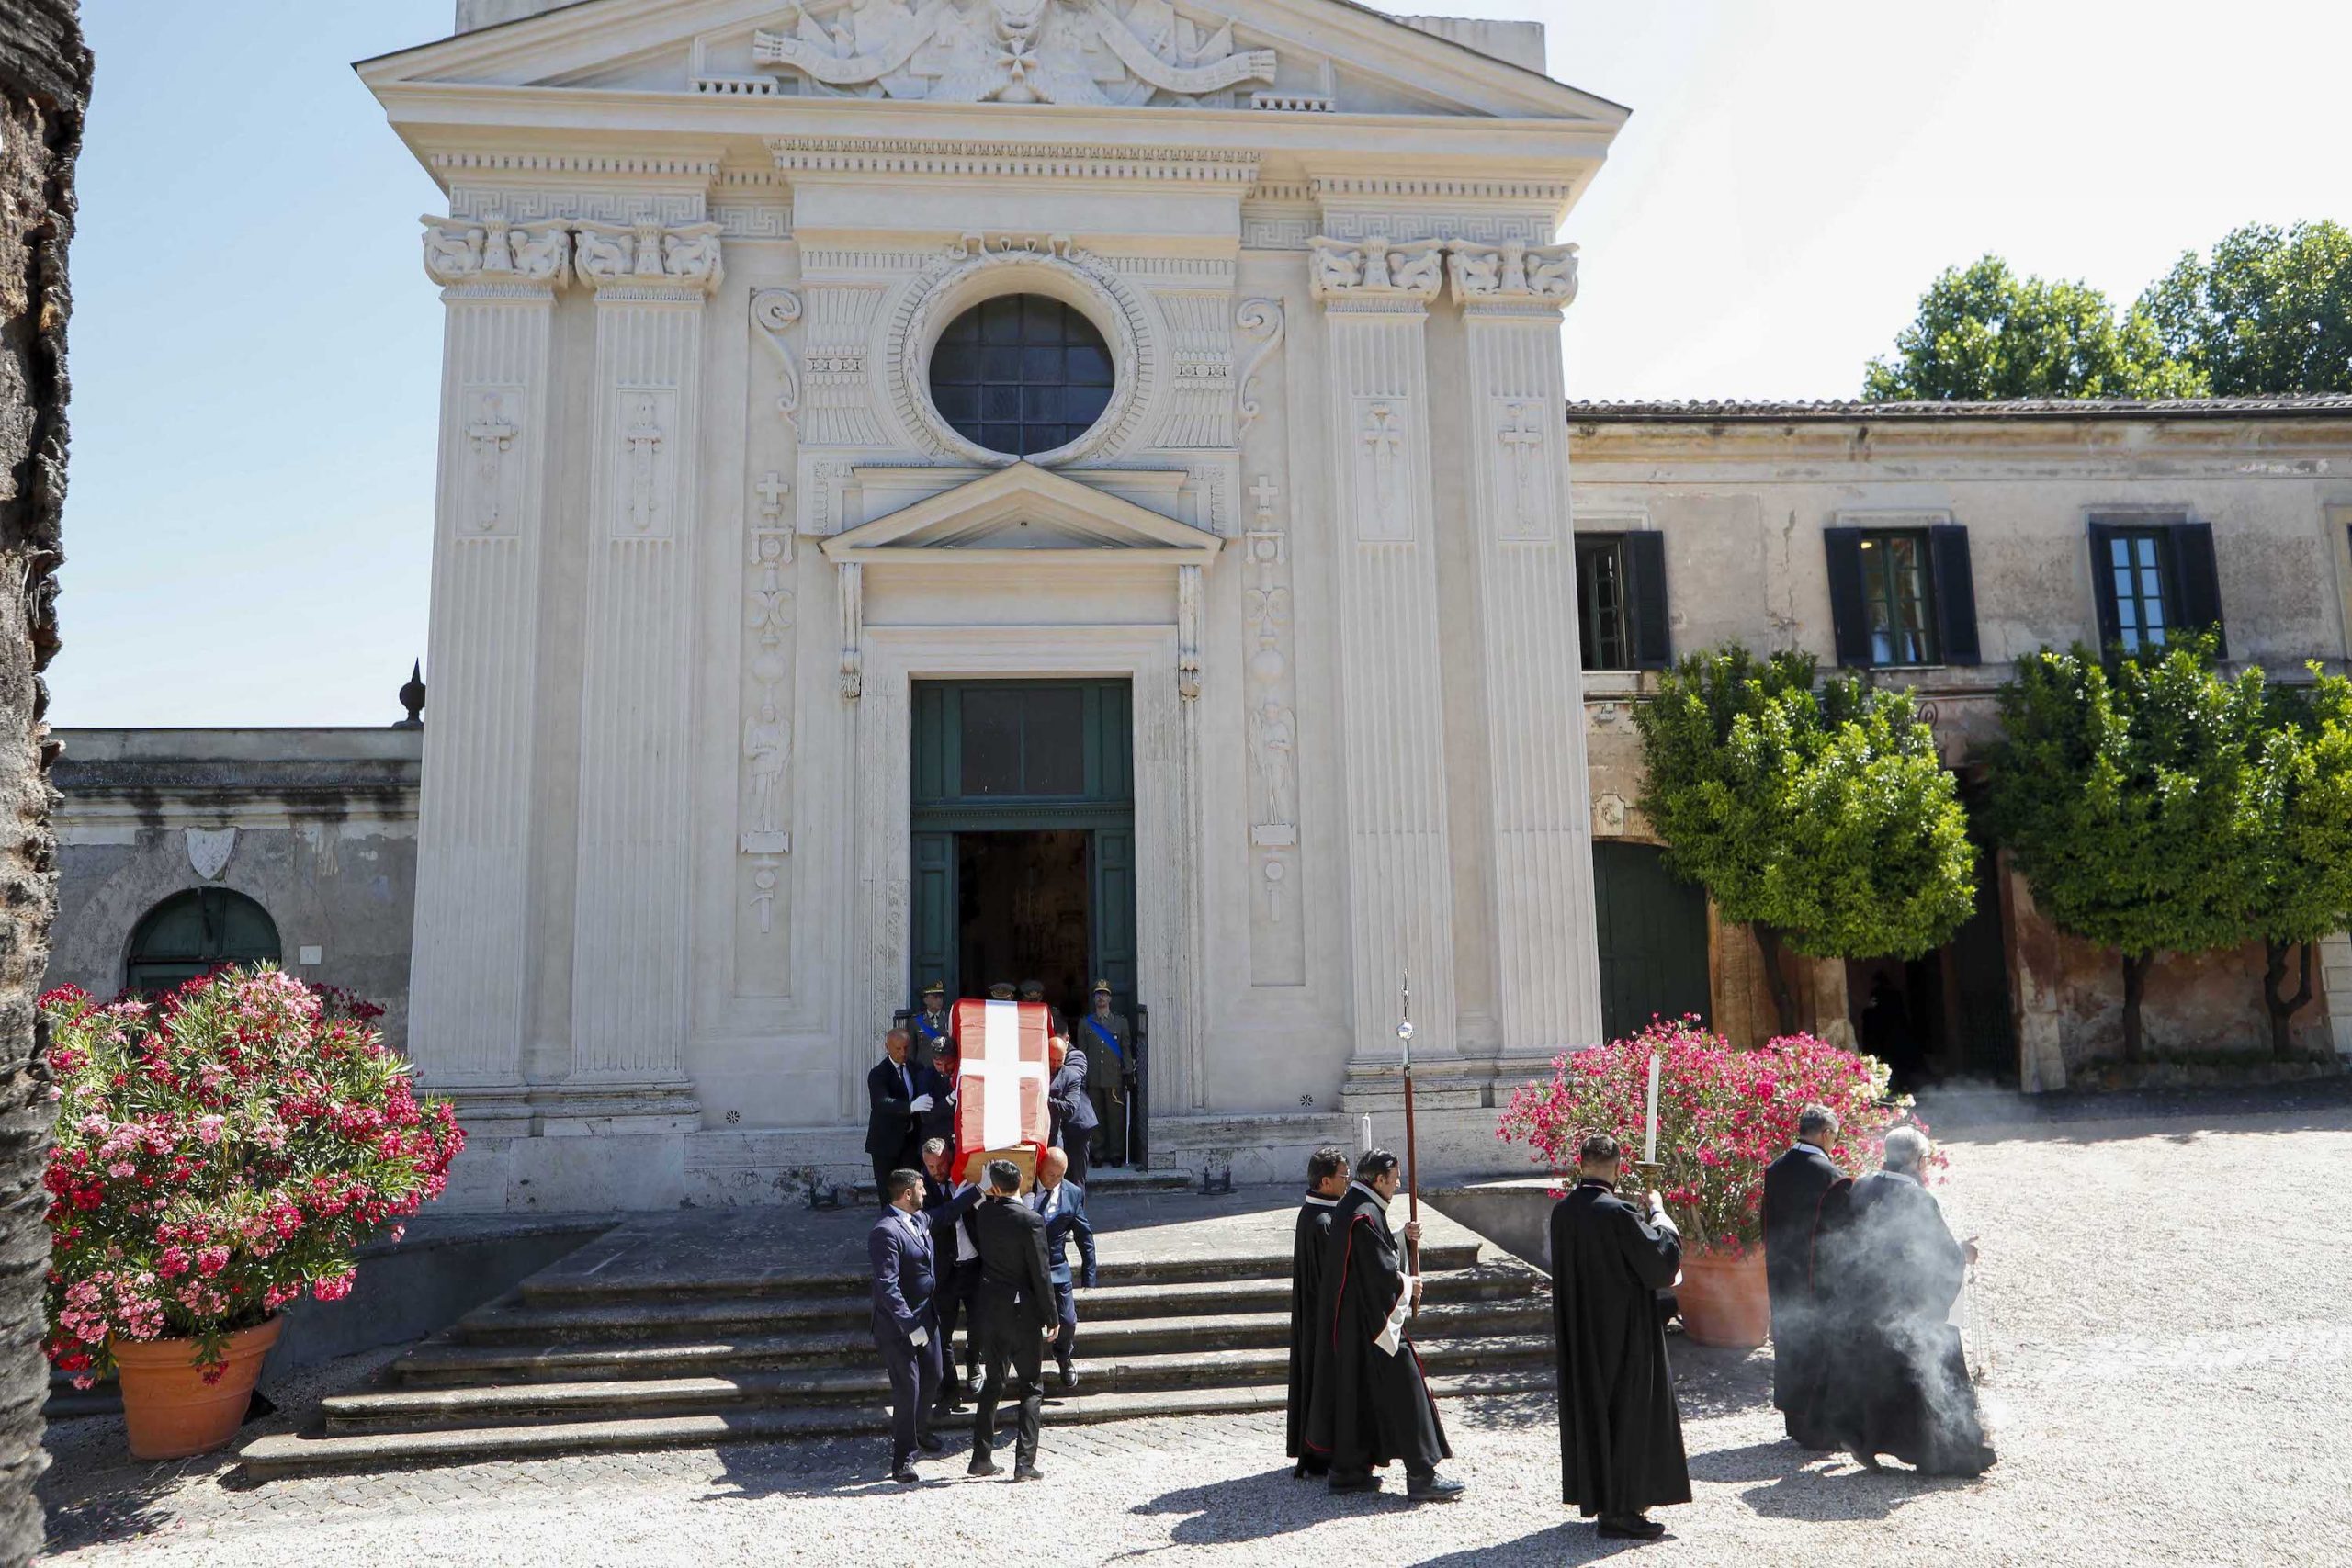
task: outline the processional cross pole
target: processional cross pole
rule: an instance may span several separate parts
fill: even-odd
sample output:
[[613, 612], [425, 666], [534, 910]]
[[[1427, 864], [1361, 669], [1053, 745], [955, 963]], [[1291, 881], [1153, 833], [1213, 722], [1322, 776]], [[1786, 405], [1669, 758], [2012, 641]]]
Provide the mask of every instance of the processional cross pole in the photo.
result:
[[[1408, 1201], [1408, 1222], [1419, 1224], [1417, 1168], [1415, 1150], [1415, 1109], [1410, 1048], [1415, 1031], [1409, 1018], [1410, 989], [1408, 970], [1403, 974], [1401, 1013], [1397, 1032], [1400, 1042], [1406, 1141], [1406, 1175]], [[1408, 1237], [1407, 1247], [1408, 1273], [1418, 1279], [1419, 1272], [1418, 1245]]]

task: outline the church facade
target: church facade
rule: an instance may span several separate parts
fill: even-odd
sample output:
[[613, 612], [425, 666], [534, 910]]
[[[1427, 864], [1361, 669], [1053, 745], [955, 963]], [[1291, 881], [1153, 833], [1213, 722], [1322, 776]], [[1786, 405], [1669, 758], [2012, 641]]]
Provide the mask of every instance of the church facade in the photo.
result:
[[1311, 1145], [1392, 1103], [1407, 983], [1423, 1105], [1486, 1139], [1498, 1097], [1600, 1029], [1559, 325], [1577, 287], [1576, 248], [1555, 241], [1625, 112], [1543, 76], [1540, 28], [1388, 17], [1332, 0], [1246, 0], [1214, 10], [1138, 0], [780, 6], [744, 0], [594, 0], [574, 6], [465, 5], [455, 38], [362, 65], [362, 76], [448, 199], [424, 225], [423, 263], [447, 307], [408, 1047], [428, 1086], [458, 1100], [476, 1140], [460, 1198], [485, 1206], [659, 1205], [856, 1161], [865, 1068], [922, 980], [967, 995], [1039, 971], [1066, 1007], [1099, 975], [1147, 1021], [1154, 1145], [1170, 1156]]

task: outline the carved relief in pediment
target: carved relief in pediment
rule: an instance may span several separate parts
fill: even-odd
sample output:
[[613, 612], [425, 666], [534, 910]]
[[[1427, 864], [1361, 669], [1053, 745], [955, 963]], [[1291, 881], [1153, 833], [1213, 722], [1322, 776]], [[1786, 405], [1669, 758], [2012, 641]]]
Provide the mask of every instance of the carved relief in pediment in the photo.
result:
[[781, 30], [762, 29], [754, 39], [754, 58], [762, 66], [800, 79], [805, 92], [936, 101], [1120, 105], [1185, 103], [1248, 83], [1272, 83], [1277, 64], [1273, 50], [1238, 48], [1229, 20], [1207, 32], [1160, 0], [978, 0], [961, 7], [950, 0], [847, 0], [791, 9]]

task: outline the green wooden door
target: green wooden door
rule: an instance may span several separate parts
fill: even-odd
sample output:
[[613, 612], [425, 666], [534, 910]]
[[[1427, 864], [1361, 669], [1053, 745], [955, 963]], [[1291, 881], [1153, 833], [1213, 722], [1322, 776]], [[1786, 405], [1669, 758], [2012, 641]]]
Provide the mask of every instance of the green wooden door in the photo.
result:
[[1134, 792], [1131, 690], [1125, 681], [918, 682], [913, 691], [910, 990], [931, 976], [941, 976], [952, 997], [975, 995], [989, 977], [961, 976], [957, 836], [1079, 829], [1087, 833], [1091, 975], [1110, 979], [1122, 1011], [1136, 1004]]
[[1710, 1011], [1706, 905], [1703, 891], [1671, 876], [1663, 864], [1663, 852], [1651, 845], [1600, 841], [1593, 851], [1604, 1029], [1611, 1040], [1637, 1032], [1657, 1016], [1671, 1019], [1692, 1013], [1705, 1019]]

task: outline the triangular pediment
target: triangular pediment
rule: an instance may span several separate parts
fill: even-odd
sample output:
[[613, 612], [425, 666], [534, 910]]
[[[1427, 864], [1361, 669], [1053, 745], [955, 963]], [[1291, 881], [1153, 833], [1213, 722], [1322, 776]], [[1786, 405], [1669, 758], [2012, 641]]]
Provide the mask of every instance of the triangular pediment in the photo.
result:
[[1274, 113], [1415, 114], [1587, 121], [1613, 130], [1625, 111], [1530, 68], [1540, 51], [1531, 31], [1469, 22], [1414, 25], [1344, 0], [809, 0], [805, 6], [756, 0], [480, 0], [468, 10], [477, 25], [456, 37], [360, 63], [360, 74], [379, 96], [419, 85], [552, 88], [628, 94], [673, 93], [731, 103], [749, 98], [886, 100], [1095, 107], [1265, 109]]
[[1222, 547], [1221, 538], [1084, 482], [1021, 461], [837, 535], [822, 546], [826, 558], [838, 563], [1069, 566], [1207, 563]]

